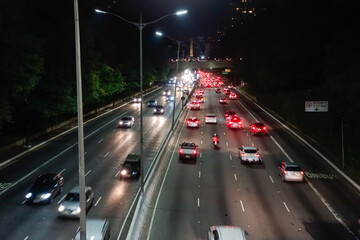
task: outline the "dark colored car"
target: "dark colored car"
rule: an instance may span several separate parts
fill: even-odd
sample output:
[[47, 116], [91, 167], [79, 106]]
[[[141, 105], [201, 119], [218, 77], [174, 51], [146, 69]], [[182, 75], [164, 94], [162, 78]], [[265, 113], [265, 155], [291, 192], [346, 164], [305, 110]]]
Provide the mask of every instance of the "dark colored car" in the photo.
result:
[[28, 192], [25, 197], [26, 203], [52, 203], [55, 197], [62, 192], [64, 183], [63, 178], [60, 174], [50, 173], [46, 173], [48, 174], [43, 174], [41, 175], [37, 178]]
[[251, 124], [250, 127], [251, 134], [255, 135], [256, 134], [261, 134], [265, 135], [267, 134], [267, 130], [266, 126], [262, 123], [258, 122], [255, 122]]
[[226, 120], [229, 120], [231, 118], [233, 118], [231, 117], [236, 115], [236, 113], [234, 111], [230, 110], [229, 110], [225, 112], [225, 116]]
[[161, 105], [157, 105], [154, 109], [154, 114], [164, 114], [164, 107]]
[[131, 178], [133, 177], [139, 179], [141, 172], [140, 165], [141, 167], [140, 155], [134, 154], [129, 154], [126, 159], [121, 168], [120, 173], [120, 179], [127, 178]]

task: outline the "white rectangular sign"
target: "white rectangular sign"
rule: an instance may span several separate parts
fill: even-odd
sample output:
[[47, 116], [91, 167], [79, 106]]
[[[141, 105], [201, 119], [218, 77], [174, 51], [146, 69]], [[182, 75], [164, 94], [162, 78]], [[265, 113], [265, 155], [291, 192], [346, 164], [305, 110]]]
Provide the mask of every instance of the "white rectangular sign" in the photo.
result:
[[305, 104], [305, 112], [328, 112], [328, 101], [306, 101]]

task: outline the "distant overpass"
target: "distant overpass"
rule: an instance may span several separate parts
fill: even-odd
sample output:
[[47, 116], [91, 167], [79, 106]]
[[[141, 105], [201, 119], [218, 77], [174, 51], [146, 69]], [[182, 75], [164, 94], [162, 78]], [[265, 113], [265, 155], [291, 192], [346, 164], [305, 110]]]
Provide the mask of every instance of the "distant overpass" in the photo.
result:
[[[222, 69], [231, 68], [231, 61], [221, 60], [217, 61], [213, 60], [206, 61], [200, 60], [202, 61], [179, 61], [179, 71], [186, 69], [194, 69], [198, 68], [203, 69], [211, 69], [209, 68], [216, 69]], [[169, 62], [169, 65], [170, 69], [176, 69], [177, 62]]]

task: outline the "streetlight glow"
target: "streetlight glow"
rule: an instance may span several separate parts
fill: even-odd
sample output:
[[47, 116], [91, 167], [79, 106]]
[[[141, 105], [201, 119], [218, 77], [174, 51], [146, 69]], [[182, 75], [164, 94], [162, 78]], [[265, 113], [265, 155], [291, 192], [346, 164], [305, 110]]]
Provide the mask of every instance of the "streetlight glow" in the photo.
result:
[[157, 32], [154, 33], [159, 36], [163, 36], [163, 34], [162, 33], [157, 31]]
[[95, 9], [95, 12], [100, 13], [106, 14], [105, 13], [107, 12], [97, 9]]
[[188, 11], [186, 10], [182, 10], [175, 13], [177, 15], [182, 15], [187, 14]]

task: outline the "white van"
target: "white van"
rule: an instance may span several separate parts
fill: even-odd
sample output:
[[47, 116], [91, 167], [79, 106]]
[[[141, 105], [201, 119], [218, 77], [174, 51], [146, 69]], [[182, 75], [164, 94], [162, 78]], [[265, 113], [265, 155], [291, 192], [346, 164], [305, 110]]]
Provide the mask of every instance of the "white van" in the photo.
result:
[[245, 233], [241, 228], [235, 226], [231, 226], [225, 225], [223, 226], [211, 226], [208, 232], [208, 240], [246, 240]]
[[[104, 219], [87, 219], [86, 222], [86, 240], [109, 240], [110, 238], [110, 226], [108, 220]], [[76, 233], [75, 240], [80, 240], [80, 229], [78, 229]]]

